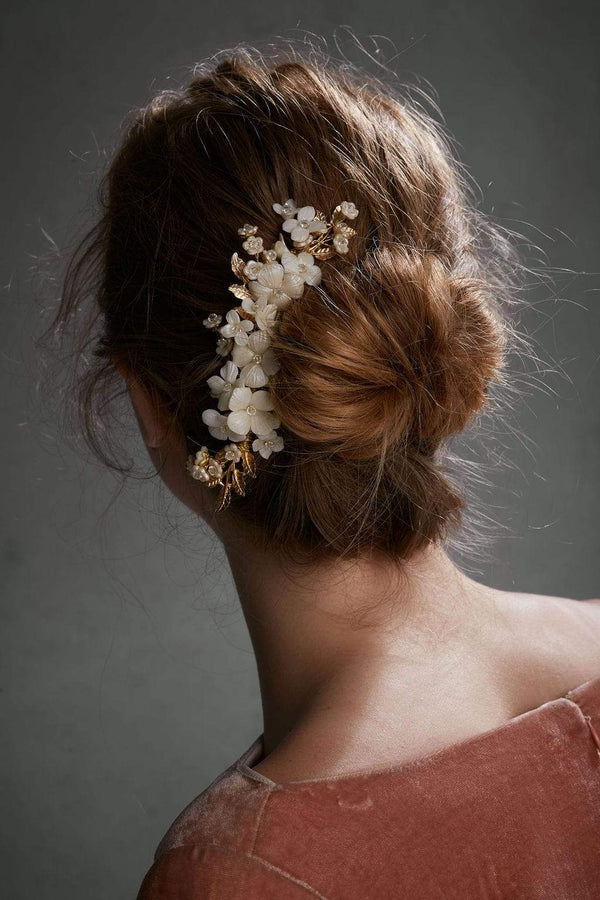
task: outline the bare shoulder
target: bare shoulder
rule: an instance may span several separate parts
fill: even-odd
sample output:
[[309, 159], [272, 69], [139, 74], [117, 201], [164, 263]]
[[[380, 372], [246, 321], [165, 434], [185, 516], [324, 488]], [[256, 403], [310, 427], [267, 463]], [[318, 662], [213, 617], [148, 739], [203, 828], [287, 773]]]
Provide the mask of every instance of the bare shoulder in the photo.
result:
[[[483, 629], [475, 628], [475, 638], [466, 645], [462, 654], [452, 647], [452, 667], [444, 656], [426, 666], [388, 668], [368, 686], [372, 713], [363, 707], [353, 715], [334, 697], [317, 721], [305, 723], [253, 768], [275, 782], [317, 777], [402, 764], [502, 725], [512, 718], [565, 695], [571, 689], [600, 676], [600, 599], [579, 601], [568, 598], [496, 590], [484, 587], [481, 599], [486, 598]], [[363, 692], [368, 680], [366, 671], [359, 672]], [[355, 683], [350, 693], [355, 696], [363, 695]]]
[[515, 639], [515, 677], [521, 679], [526, 695], [522, 702], [525, 708], [558, 696], [587, 681], [600, 676], [600, 598], [583, 600], [536, 594], [499, 592], [503, 595], [503, 604], [507, 612], [505, 619]]
[[520, 611], [521, 622], [529, 625], [537, 631], [539, 629], [546, 640], [554, 634], [557, 639], [569, 637], [584, 644], [588, 644], [592, 650], [600, 648], [600, 598], [582, 600], [548, 595], [524, 593], [505, 594], [514, 608]]

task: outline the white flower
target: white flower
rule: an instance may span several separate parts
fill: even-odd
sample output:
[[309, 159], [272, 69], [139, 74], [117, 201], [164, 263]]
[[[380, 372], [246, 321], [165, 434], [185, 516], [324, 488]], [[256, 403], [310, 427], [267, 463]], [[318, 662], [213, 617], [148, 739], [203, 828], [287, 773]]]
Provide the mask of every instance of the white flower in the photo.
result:
[[295, 274], [302, 278], [303, 283], [314, 286], [320, 283], [322, 276], [322, 271], [314, 262], [313, 256], [307, 252], [302, 252], [296, 254], [286, 250], [282, 255], [281, 262], [287, 275]]
[[210, 480], [210, 475], [205, 467], [199, 465], [193, 464], [190, 469], [190, 473], [194, 479], [206, 482]]
[[242, 301], [242, 305], [243, 309], [254, 317], [257, 328], [270, 333], [274, 328], [276, 319], [279, 309], [273, 304], [268, 303], [266, 298], [263, 297], [256, 300], [246, 299]]
[[257, 328], [268, 333], [272, 333], [274, 331], [277, 315], [279, 311], [278, 307], [273, 304], [268, 303], [264, 297], [256, 300], [246, 299], [241, 303], [245, 311], [253, 315]]
[[240, 441], [245, 438], [247, 431], [243, 434], [232, 431], [228, 426], [228, 416], [223, 415], [214, 409], [205, 409], [202, 414], [202, 420], [208, 427], [209, 433], [217, 439], [231, 441]]
[[241, 456], [241, 452], [236, 444], [227, 444], [221, 452], [222, 452], [225, 459], [234, 463], [236, 463], [240, 460]]
[[294, 242], [301, 245], [307, 243], [312, 233], [325, 231], [327, 227], [325, 223], [320, 220], [315, 218], [315, 209], [311, 206], [307, 206], [297, 210], [296, 219], [290, 218], [283, 222], [282, 229], [291, 233], [291, 237]]
[[248, 334], [253, 328], [253, 323], [246, 319], [242, 319], [235, 309], [230, 309], [226, 315], [227, 324], [220, 328], [221, 335], [226, 338], [233, 338], [236, 344], [245, 344], [248, 339]]
[[270, 347], [270, 339], [265, 330], [253, 332], [249, 337], [247, 345], [233, 347], [233, 362], [242, 369], [240, 375], [242, 383], [252, 389], [263, 387], [268, 384], [268, 377], [276, 373], [280, 368], [279, 363], [273, 351]]
[[255, 236], [250, 236], [242, 244], [243, 249], [250, 255], [256, 255], [263, 250], [263, 238]]
[[252, 260], [247, 262], [244, 268], [243, 272], [247, 279], [256, 279], [263, 265], [264, 264], [256, 260]]
[[211, 459], [206, 465], [206, 470], [208, 474], [211, 478], [219, 478], [223, 475], [223, 470], [221, 465], [216, 459]]
[[250, 387], [235, 387], [230, 398], [229, 407], [232, 410], [227, 418], [227, 426], [230, 431], [247, 434], [250, 430], [257, 435], [263, 435], [275, 428], [280, 424], [278, 419], [271, 411], [273, 407], [272, 399], [268, 391], [261, 390], [253, 392]]
[[213, 312], [209, 314], [207, 318], [203, 320], [202, 324], [209, 329], [214, 329], [221, 323], [222, 319], [222, 315]]
[[275, 243], [274, 247], [277, 257], [281, 257], [285, 252], [288, 252], [288, 248], [283, 240], [279, 240]]
[[283, 438], [273, 430], [265, 435], [255, 439], [252, 444], [252, 448], [254, 452], [259, 452], [263, 458], [268, 458], [272, 452], [277, 452], [283, 449], [284, 443]]
[[258, 226], [253, 225], [246, 223], [242, 227], [238, 228], [238, 235], [248, 237], [253, 236], [258, 232]]
[[216, 354], [223, 356], [228, 356], [233, 346], [233, 340], [221, 336], [217, 339], [216, 350]]
[[342, 214], [347, 218], [351, 219], [355, 219], [358, 215], [359, 211], [353, 202], [349, 201], [345, 201], [340, 204]]
[[[217, 407], [221, 410], [228, 409], [228, 401], [239, 375], [238, 366], [229, 360], [220, 370], [220, 374], [212, 376], [206, 380], [211, 392], [212, 397], [219, 398]], [[238, 349], [238, 345], [234, 345], [234, 352]]]
[[256, 300], [256, 301], [250, 298], [246, 298], [242, 300], [242, 307], [244, 311], [250, 315], [255, 317], [259, 309], [264, 308], [267, 304], [267, 300], [264, 298], [260, 298]]
[[344, 254], [348, 252], [349, 245], [348, 242], [348, 237], [342, 233], [334, 234], [333, 243], [334, 247], [337, 252], [341, 254]]
[[287, 199], [284, 204], [274, 203], [272, 207], [274, 211], [280, 215], [285, 219], [291, 218], [296, 214], [297, 208], [295, 201], [292, 199]]
[[303, 279], [295, 273], [287, 273], [282, 265], [276, 262], [270, 262], [263, 265], [255, 280], [249, 282], [247, 286], [254, 299], [263, 299], [279, 308], [286, 308], [292, 300], [302, 296], [304, 285]]
[[196, 453], [194, 458], [190, 457], [190, 465], [189, 470], [193, 478], [206, 482], [211, 479], [205, 467], [209, 459], [209, 452], [207, 446], [202, 446]]

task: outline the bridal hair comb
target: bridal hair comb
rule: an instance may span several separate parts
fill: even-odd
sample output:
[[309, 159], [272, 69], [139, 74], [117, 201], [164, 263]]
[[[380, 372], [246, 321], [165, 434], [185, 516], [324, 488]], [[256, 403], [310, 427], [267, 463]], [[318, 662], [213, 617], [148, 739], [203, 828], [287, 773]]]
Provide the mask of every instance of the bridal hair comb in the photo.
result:
[[[210, 487], [220, 487], [216, 510], [220, 511], [228, 506], [233, 492], [244, 496], [247, 479], [257, 475], [257, 454], [266, 459], [283, 449], [284, 441], [276, 430], [281, 423], [275, 414], [269, 387], [270, 381], [279, 369], [279, 363], [270, 345], [278, 315], [302, 295], [306, 286], [316, 286], [321, 282], [322, 272], [315, 260], [324, 261], [336, 254], [346, 254], [355, 231], [348, 223], [357, 217], [358, 210], [352, 201], [344, 201], [335, 208], [330, 221], [312, 206], [297, 207], [293, 199], [289, 199], [282, 204], [274, 203], [272, 209], [284, 219], [279, 239], [271, 249], [264, 248], [257, 226], [245, 224], [237, 230], [243, 239], [242, 248], [251, 259], [247, 261], [234, 252], [231, 259], [232, 270], [238, 281], [228, 287], [241, 304], [227, 311], [223, 325], [221, 315], [213, 312], [203, 321], [203, 325], [218, 334], [216, 352], [224, 361], [219, 373], [206, 379], [212, 396], [217, 399], [217, 409], [204, 409], [202, 418], [212, 436], [227, 443], [213, 456], [205, 445], [187, 459], [187, 470], [191, 476]], [[286, 234], [293, 243], [290, 249], [285, 242]]]

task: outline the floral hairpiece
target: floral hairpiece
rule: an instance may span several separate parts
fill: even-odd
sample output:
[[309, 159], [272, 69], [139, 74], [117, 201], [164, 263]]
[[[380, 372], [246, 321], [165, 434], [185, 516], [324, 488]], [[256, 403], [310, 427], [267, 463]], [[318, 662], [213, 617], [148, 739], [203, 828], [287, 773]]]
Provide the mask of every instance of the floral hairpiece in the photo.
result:
[[[293, 199], [289, 199], [282, 204], [274, 203], [273, 210], [283, 217], [282, 231], [273, 248], [265, 249], [256, 225], [245, 224], [238, 229], [244, 251], [253, 259], [246, 261], [234, 251], [230, 264], [238, 281], [228, 288], [242, 304], [227, 311], [224, 325], [220, 314], [212, 313], [202, 322], [205, 327], [218, 333], [216, 353], [222, 357], [231, 357], [216, 374], [207, 380], [212, 396], [217, 399], [217, 409], [204, 409], [202, 418], [212, 436], [228, 443], [213, 456], [205, 445], [186, 461], [189, 475], [211, 487], [221, 486], [216, 510], [224, 509], [230, 502], [232, 491], [244, 495], [247, 477], [256, 477], [256, 452], [265, 459], [284, 448], [283, 438], [275, 431], [281, 423], [275, 414], [269, 389], [270, 379], [279, 371], [279, 363], [270, 345], [278, 314], [303, 294], [306, 285], [315, 286], [321, 282], [322, 272], [314, 260], [327, 260], [335, 254], [346, 254], [355, 231], [347, 222], [357, 217], [358, 210], [352, 201], [344, 201], [334, 208], [331, 221], [311, 206], [297, 207]], [[286, 246], [284, 232], [288, 234], [293, 244], [291, 249]]]

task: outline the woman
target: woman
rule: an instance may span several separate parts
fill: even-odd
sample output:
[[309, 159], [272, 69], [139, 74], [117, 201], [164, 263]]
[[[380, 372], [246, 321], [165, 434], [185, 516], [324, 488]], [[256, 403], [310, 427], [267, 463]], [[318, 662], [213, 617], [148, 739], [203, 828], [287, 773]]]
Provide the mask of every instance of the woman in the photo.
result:
[[116, 372], [124, 379], [150, 457], [168, 488], [211, 527], [225, 546], [256, 655], [264, 713], [263, 734], [186, 808], [167, 831], [140, 889], [139, 898], [453, 898], [480, 897], [593, 898], [600, 892], [600, 603], [495, 590], [466, 576], [447, 554], [448, 539], [457, 532], [465, 502], [448, 469], [448, 441], [487, 411], [497, 386], [510, 386], [504, 363], [517, 338], [507, 313], [517, 286], [518, 261], [510, 239], [478, 211], [441, 127], [410, 97], [400, 97], [371, 78], [296, 58], [269, 62], [242, 51], [195, 72], [187, 88], [160, 95], [132, 121], [106, 175], [102, 217], [72, 261], [57, 322], [64, 326], [92, 288], [99, 312], [98, 363], [82, 385], [91, 440], [96, 442], [94, 397]]

